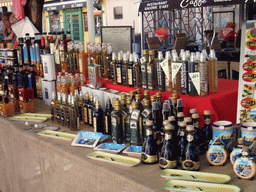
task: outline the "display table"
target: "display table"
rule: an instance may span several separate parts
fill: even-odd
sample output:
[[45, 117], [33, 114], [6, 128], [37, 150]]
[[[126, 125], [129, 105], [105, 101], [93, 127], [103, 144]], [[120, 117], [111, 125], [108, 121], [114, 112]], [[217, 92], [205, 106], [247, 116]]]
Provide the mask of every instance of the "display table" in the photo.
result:
[[[235, 126], [236, 122], [236, 116], [238, 88], [238, 81], [236, 80], [218, 79], [219, 91], [216, 93], [211, 93], [206, 97], [199, 97], [201, 96], [193, 97], [189, 96], [180, 94], [178, 97], [182, 99], [184, 108], [184, 115], [189, 117], [189, 109], [194, 108], [196, 109], [200, 117], [200, 127], [202, 128], [204, 123], [203, 110], [210, 110], [212, 115], [211, 116], [211, 120], [212, 122], [220, 120], [224, 120], [231, 121]], [[119, 85], [114, 85], [109, 81], [103, 81], [103, 86], [107, 88], [112, 89], [118, 90], [122, 92], [128, 92], [135, 89], [131, 87]], [[162, 101], [169, 99], [172, 95], [172, 93], [162, 92]], [[154, 91], [150, 91], [150, 95], [154, 95], [158, 90]]]
[[[108, 191], [121, 191], [136, 191], [140, 192], [143, 191], [147, 192], [152, 191], [166, 191], [163, 187], [166, 180], [160, 176], [161, 169], [156, 165], [150, 165], [140, 164], [134, 167], [127, 167], [89, 159], [85, 156], [94, 150], [80, 147], [71, 147], [71, 141], [56, 139], [40, 136], [31, 130], [24, 130], [24, 122], [20, 121], [13, 121], [11, 122], [4, 118], [0, 117], [0, 172], [0, 192], [14, 191], [16, 192], [23, 191], [33, 192], [62, 191]], [[229, 183], [239, 186], [243, 191], [250, 192], [255, 191], [254, 181], [237, 179], [232, 169], [232, 164], [228, 161], [225, 166], [210, 166], [206, 160], [204, 155], [201, 156], [201, 171], [205, 172], [224, 173], [229, 175], [233, 178]], [[45, 106], [41, 100], [36, 100], [36, 112], [49, 113], [50, 111], [48, 106]], [[62, 131], [76, 134], [78, 132], [73, 132], [62, 126], [59, 131]], [[83, 130], [92, 131], [92, 127], [88, 127], [81, 129]], [[52, 124], [49, 119], [45, 124]]]

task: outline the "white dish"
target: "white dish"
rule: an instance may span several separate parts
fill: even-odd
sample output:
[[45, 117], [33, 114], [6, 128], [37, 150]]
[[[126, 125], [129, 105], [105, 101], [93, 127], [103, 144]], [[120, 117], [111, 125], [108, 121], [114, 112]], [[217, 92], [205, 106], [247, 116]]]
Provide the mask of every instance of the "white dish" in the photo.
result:
[[100, 139], [102, 135], [102, 133], [90, 132], [82, 133], [80, 131], [72, 142], [71, 145], [74, 146], [79, 146], [93, 148], [96, 146]]
[[141, 155], [142, 150], [142, 146], [129, 146], [122, 152], [128, 155], [140, 157]]
[[105, 143], [103, 143], [94, 148], [95, 150], [99, 150], [104, 151], [115, 153], [119, 153], [128, 146], [124, 144]]

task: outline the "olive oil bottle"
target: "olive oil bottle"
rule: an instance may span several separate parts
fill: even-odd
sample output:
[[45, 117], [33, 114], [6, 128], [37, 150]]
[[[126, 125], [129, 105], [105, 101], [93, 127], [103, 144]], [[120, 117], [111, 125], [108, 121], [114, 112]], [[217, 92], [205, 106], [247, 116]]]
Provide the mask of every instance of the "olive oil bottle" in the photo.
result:
[[181, 56], [182, 65], [181, 74], [181, 93], [184, 94], [188, 94], [188, 58], [186, 53], [185, 55], [185, 51]]
[[154, 50], [150, 50], [149, 53], [149, 61], [147, 65], [147, 72], [148, 88], [150, 90], [154, 90], [156, 86], [156, 82], [155, 81], [157, 77], [156, 78], [155, 62], [155, 55]]
[[138, 55], [136, 54], [134, 55], [134, 59], [133, 74], [133, 83], [135, 88], [141, 87], [142, 83], [141, 76], [141, 68], [139, 62]]
[[106, 58], [107, 66], [104, 66], [108, 68], [106, 69], [107, 73], [107, 76], [110, 81], [111, 79], [111, 72], [110, 67], [111, 69], [110, 65], [111, 67], [112, 57], [112, 53], [113, 49], [111, 45], [112, 44], [107, 44], [106, 53], [107, 53]]
[[123, 56], [123, 61], [121, 71], [122, 69], [121, 73], [122, 79], [122, 84], [126, 86], [128, 85], [128, 60], [127, 55], [125, 52]]
[[163, 141], [161, 129], [162, 127], [162, 121], [160, 121], [160, 119], [159, 106], [157, 102], [153, 102], [152, 108], [153, 122], [153, 135], [155, 140], [158, 147], [158, 150], [159, 152], [162, 146], [162, 141]]
[[144, 142], [143, 143], [142, 148], [141, 159], [142, 163], [149, 164], [153, 164], [158, 162], [158, 148], [153, 137], [153, 121], [149, 120], [146, 123], [147, 128], [146, 131], [146, 138]]
[[159, 91], [165, 91], [165, 75], [163, 70], [160, 64], [162, 61], [163, 63], [164, 58], [162, 52], [163, 51], [158, 51], [158, 55], [157, 68], [157, 73], [158, 87]]
[[144, 102], [147, 100], [151, 101], [150, 100], [149, 95], [149, 91], [148, 90], [144, 90], [143, 94], [144, 96], [142, 100], [143, 107], [144, 106]]
[[106, 101], [106, 106], [104, 114], [105, 126], [105, 128], [104, 133], [110, 135], [111, 135], [111, 113], [113, 109], [112, 110], [112, 105], [110, 100], [109, 97]]
[[103, 115], [103, 111], [100, 105], [100, 102], [98, 101], [96, 101], [93, 115], [93, 122], [94, 132], [99, 132], [104, 133], [104, 128], [103, 124], [104, 126]]
[[79, 118], [77, 114], [75, 99], [75, 96], [72, 96], [71, 101], [71, 107], [69, 108], [70, 118], [70, 124], [71, 124], [70, 128], [72, 131], [76, 131], [80, 129], [80, 123]]
[[62, 101], [61, 94], [59, 91], [57, 94], [57, 98], [56, 113], [56, 119], [57, 123], [61, 123], [61, 105]]
[[143, 89], [147, 89], [148, 88], [147, 79], [147, 71], [148, 55], [148, 50], [143, 50], [143, 55], [141, 59], [140, 60], [141, 64], [141, 68], [142, 82], [142, 87]]
[[67, 95], [65, 94], [63, 94], [62, 98], [61, 113], [61, 123], [62, 125], [66, 125], [66, 115], [67, 101]]
[[81, 91], [80, 94], [78, 97], [77, 106], [79, 119], [82, 124], [84, 121], [84, 111], [83, 108], [84, 110], [84, 106], [83, 103], [84, 105], [83, 95]]
[[177, 156], [178, 158], [177, 159], [179, 164], [183, 163], [182, 162], [182, 157], [184, 156], [185, 152], [186, 142], [187, 144], [186, 139], [186, 125], [184, 121], [183, 122], [179, 122], [178, 125], [178, 149], [177, 147], [178, 151]]
[[52, 100], [50, 104], [50, 109], [52, 117], [51, 118], [52, 121], [55, 122], [57, 121], [56, 106], [57, 101], [56, 100], [56, 93], [54, 92], [52, 92]]
[[186, 128], [187, 134], [187, 146], [186, 144], [185, 152], [182, 157], [182, 161], [181, 165], [182, 169], [187, 170], [189, 170], [196, 171], [200, 169], [200, 164], [199, 153], [197, 148], [195, 144], [194, 143], [194, 128], [192, 125], [188, 125]]
[[126, 107], [128, 115], [127, 114], [125, 126], [126, 139], [126, 143], [129, 144], [130, 144], [130, 122], [132, 109], [132, 105], [131, 102], [132, 104], [132, 99], [130, 98], [126, 98]]
[[128, 111], [127, 107], [126, 102], [127, 95], [126, 94], [122, 94], [121, 97], [121, 104], [122, 120], [122, 125], [123, 131], [122, 129], [123, 136], [122, 134], [123, 139], [122, 139], [125, 144], [126, 141], [126, 123], [127, 123], [126, 121], [129, 114]]
[[116, 53], [112, 53], [112, 60], [110, 64], [110, 75], [111, 73], [110, 77], [109, 77], [113, 84], [116, 84], [117, 82], [116, 67]]
[[177, 167], [177, 163], [176, 154], [173, 137], [173, 132], [175, 128], [170, 124], [166, 124], [164, 128], [165, 132], [165, 137], [163, 146], [160, 153], [159, 162], [159, 167], [163, 169], [169, 168], [167, 169], [175, 168]]
[[200, 145], [202, 140], [200, 139], [203, 139], [201, 135], [201, 132], [199, 128], [199, 117], [198, 113], [194, 113], [193, 115], [192, 113], [192, 121], [194, 129], [194, 142], [197, 147]]
[[88, 114], [89, 100], [89, 94], [87, 93], [86, 92], [83, 106], [84, 121], [85, 124], [89, 124]]
[[114, 109], [111, 113], [111, 131], [112, 141], [115, 143], [122, 144], [123, 142], [121, 135], [122, 137], [122, 116], [121, 109], [120, 100], [115, 100], [117, 101], [113, 102], [114, 106]]
[[90, 98], [88, 108], [88, 120], [90, 121], [88, 121], [90, 126], [93, 126], [93, 113], [94, 107], [93, 98], [93, 94], [91, 94], [89, 100]]
[[68, 95], [67, 105], [66, 110], [66, 123], [67, 127], [69, 127], [70, 129], [71, 123], [71, 118], [70, 114], [69, 109], [71, 106], [71, 95]]
[[116, 65], [116, 78], [117, 84], [122, 85], [122, 66], [123, 60], [122, 62], [123, 57], [122, 59], [122, 55], [119, 51], [118, 55], [118, 59]]
[[130, 137], [131, 137], [130, 141], [131, 145], [135, 145], [138, 146], [142, 144], [142, 138], [141, 140], [142, 134], [142, 118], [140, 110], [137, 108], [139, 107], [137, 102], [133, 102], [132, 105], [132, 110], [130, 118]]
[[133, 58], [133, 54], [130, 54], [130, 56], [128, 66], [128, 84], [131, 88], [132, 87], [134, 86], [133, 81], [133, 65], [134, 63]]
[[210, 116], [211, 118], [211, 112], [208, 110], [204, 110], [204, 121], [203, 134], [204, 132], [203, 137], [204, 137], [206, 142], [208, 143], [213, 137], [212, 135], [213, 135], [211, 127], [211, 121]]
[[150, 101], [148, 100], [144, 100], [144, 109], [141, 114], [142, 116], [142, 134], [143, 142], [146, 137], [146, 123], [148, 120], [152, 120], [152, 110], [150, 106], [151, 106], [150, 103]]

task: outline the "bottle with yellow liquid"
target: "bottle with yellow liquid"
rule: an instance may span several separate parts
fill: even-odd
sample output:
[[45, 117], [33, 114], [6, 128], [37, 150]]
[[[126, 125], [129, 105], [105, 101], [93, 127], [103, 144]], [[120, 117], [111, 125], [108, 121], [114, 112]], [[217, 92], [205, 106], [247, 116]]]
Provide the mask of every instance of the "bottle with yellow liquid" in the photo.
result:
[[218, 84], [217, 67], [217, 58], [215, 52], [215, 50], [210, 50], [210, 54], [208, 60], [208, 65], [209, 81], [209, 92], [218, 92]]
[[79, 48], [78, 59], [79, 69], [79, 73], [82, 75], [84, 75], [84, 77], [88, 77], [88, 66], [87, 62], [86, 53], [84, 51], [84, 47], [83, 42], [79, 42]]

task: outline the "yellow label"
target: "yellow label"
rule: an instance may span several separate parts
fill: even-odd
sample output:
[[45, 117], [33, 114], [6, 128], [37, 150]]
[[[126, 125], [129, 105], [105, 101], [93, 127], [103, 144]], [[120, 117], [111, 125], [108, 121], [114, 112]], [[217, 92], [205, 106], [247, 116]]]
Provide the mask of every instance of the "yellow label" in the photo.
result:
[[200, 162], [194, 162], [190, 160], [186, 160], [181, 162], [182, 169], [189, 170], [199, 170], [200, 166]]
[[167, 160], [164, 158], [160, 158], [159, 161], [159, 166], [162, 168], [173, 168], [177, 167], [177, 161], [176, 160], [172, 161]]
[[106, 128], [105, 126], [106, 130], [105, 129], [106, 133], [109, 133], [108, 122], [108, 118], [109, 117], [105, 116], [105, 124]]
[[88, 108], [84, 107], [84, 122], [87, 123], [88, 123], [88, 115], [87, 117], [88, 113], [87, 109]]
[[131, 69], [128, 69], [128, 84], [131, 85], [133, 84], [132, 71]]
[[92, 125], [92, 118], [91, 109], [88, 109], [89, 117], [89, 124]]
[[82, 72], [83, 72], [83, 66], [82, 59], [79, 59], [79, 71]]
[[149, 163], [154, 163], [158, 161], [157, 155], [147, 155], [146, 153], [142, 152], [141, 159], [142, 162]]
[[96, 117], [93, 117], [93, 122], [94, 132], [97, 132], [97, 121]]
[[121, 75], [121, 68], [117, 68], [117, 82], [120, 83], [122, 82]]

